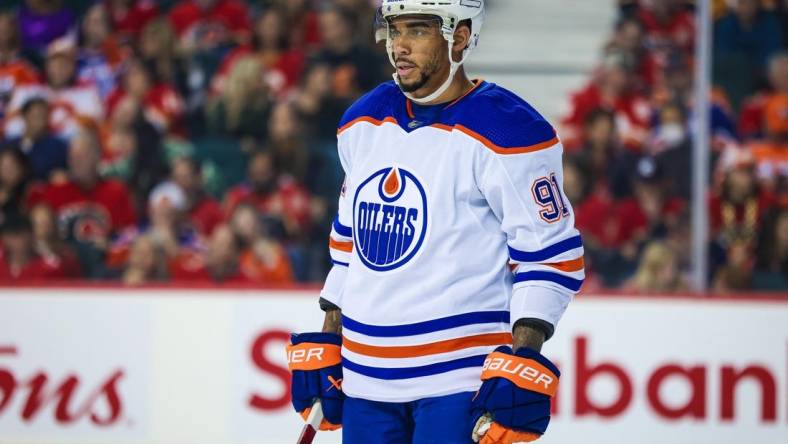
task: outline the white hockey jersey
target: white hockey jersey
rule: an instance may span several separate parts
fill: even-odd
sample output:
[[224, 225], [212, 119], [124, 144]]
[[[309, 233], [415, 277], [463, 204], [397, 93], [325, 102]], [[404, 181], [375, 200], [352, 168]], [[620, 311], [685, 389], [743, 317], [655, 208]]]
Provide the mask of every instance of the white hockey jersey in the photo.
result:
[[532, 107], [512, 93], [494, 84], [478, 81], [470, 92], [449, 105], [415, 107], [393, 82], [385, 83], [358, 100], [345, 114], [338, 130], [338, 153], [346, 176], [329, 242], [333, 265], [320, 296], [342, 308], [344, 389], [348, 396], [387, 402], [402, 402], [478, 389], [483, 359], [497, 346], [511, 343], [511, 324], [522, 318], [537, 318], [555, 326], [583, 281], [583, 248], [571, 207], [562, 190], [562, 147], [553, 128]]

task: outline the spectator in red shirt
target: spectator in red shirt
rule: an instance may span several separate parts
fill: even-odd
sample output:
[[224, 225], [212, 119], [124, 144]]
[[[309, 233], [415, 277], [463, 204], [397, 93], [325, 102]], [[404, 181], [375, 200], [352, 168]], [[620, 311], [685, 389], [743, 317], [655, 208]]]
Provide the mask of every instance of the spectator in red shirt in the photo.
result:
[[605, 48], [607, 54], [620, 52], [628, 55], [634, 62], [634, 75], [635, 89], [642, 91], [646, 91], [654, 85], [659, 74], [659, 64], [654, 54], [645, 47], [644, 30], [643, 26], [637, 19], [631, 18], [623, 18], [616, 24], [615, 31], [612, 38]]
[[287, 14], [287, 20], [288, 28], [291, 32], [291, 41], [293, 47], [307, 51], [316, 49], [321, 43], [321, 39], [320, 26], [317, 12], [311, 6], [309, 0], [275, 0], [276, 4], [284, 8]]
[[570, 151], [578, 149], [581, 143], [582, 127], [588, 115], [593, 111], [600, 108], [613, 112], [616, 119], [617, 130], [625, 146], [637, 152], [647, 137], [652, 110], [648, 101], [634, 90], [632, 71], [632, 61], [624, 54], [618, 53], [607, 55], [603, 64], [596, 74], [594, 79], [583, 89], [572, 94], [570, 101], [570, 109], [561, 120], [561, 129], [560, 134], [565, 147]]
[[122, 78], [121, 83], [110, 95], [107, 99], [108, 116], [111, 117], [117, 106], [124, 98], [131, 97], [141, 104], [145, 118], [162, 134], [176, 133], [183, 134], [182, 122], [185, 106], [181, 97], [170, 85], [162, 82], [156, 82], [147, 66], [139, 60], [131, 60], [127, 65], [126, 70]]
[[740, 149], [721, 158], [719, 167], [722, 171], [723, 179], [719, 191], [710, 196], [709, 202], [711, 237], [720, 248], [724, 251], [737, 241], [743, 241], [752, 248], [765, 213], [772, 208], [775, 202], [774, 196], [759, 187], [755, 172], [755, 160], [749, 150]]
[[267, 151], [257, 151], [249, 158], [247, 182], [228, 191], [225, 206], [225, 210], [228, 217], [234, 212], [236, 206], [242, 203], [248, 203], [254, 206], [264, 216], [282, 224], [287, 237], [293, 239], [299, 239], [306, 234], [311, 222], [310, 198], [308, 193], [289, 175], [278, 174], [272, 154]]
[[[0, 120], [2, 120], [5, 112], [5, 108], [10, 101], [12, 94], [17, 87], [24, 85], [41, 83], [40, 72], [28, 62], [20, 56], [20, 38], [15, 18], [10, 12], [0, 12]], [[0, 138], [3, 132], [0, 128]]]
[[173, 7], [169, 14], [169, 18], [179, 36], [184, 49], [188, 52], [209, 50], [232, 43], [244, 43], [248, 40], [251, 29], [248, 10], [244, 2], [236, 0], [182, 0]]
[[4, 284], [37, 282], [60, 279], [65, 277], [59, 261], [48, 260], [48, 258], [39, 256], [35, 251], [30, 220], [23, 216], [15, 216], [4, 221], [2, 225], [2, 248], [0, 248], [0, 283]]
[[97, 137], [93, 132], [83, 131], [71, 141], [68, 158], [69, 178], [68, 182], [51, 184], [32, 190], [29, 200], [30, 207], [38, 203], [47, 203], [57, 212], [61, 227], [62, 233], [66, 233], [66, 238], [77, 244], [83, 269], [89, 277], [98, 277], [103, 271], [103, 258], [111, 236], [136, 223], [136, 216], [128, 190], [122, 182], [102, 179], [99, 174], [98, 167], [101, 156], [101, 151]]
[[158, 15], [159, 11], [155, 1], [151, 0], [105, 0], [105, 4], [109, 14], [110, 22], [114, 31], [121, 39], [125, 40], [136, 39], [144, 26]]
[[250, 55], [258, 58], [264, 70], [264, 79], [273, 95], [281, 98], [297, 84], [304, 66], [304, 52], [291, 48], [287, 31], [287, 24], [285, 11], [277, 7], [270, 7], [263, 12], [255, 22], [254, 31], [250, 44], [239, 46], [226, 56], [213, 79], [211, 87], [213, 94], [221, 94], [226, 87], [229, 75], [234, 65], [245, 56]]
[[210, 237], [216, 227], [224, 221], [224, 214], [219, 203], [205, 192], [200, 165], [196, 159], [186, 156], [175, 159], [172, 166], [171, 180], [184, 191], [186, 198], [186, 210], [188, 214], [189, 223], [201, 236]]
[[646, 29], [648, 47], [655, 48], [672, 46], [679, 47], [682, 51], [691, 52], [694, 45], [695, 31], [693, 14], [689, 11], [685, 0], [656, 0], [641, 3], [637, 16]]

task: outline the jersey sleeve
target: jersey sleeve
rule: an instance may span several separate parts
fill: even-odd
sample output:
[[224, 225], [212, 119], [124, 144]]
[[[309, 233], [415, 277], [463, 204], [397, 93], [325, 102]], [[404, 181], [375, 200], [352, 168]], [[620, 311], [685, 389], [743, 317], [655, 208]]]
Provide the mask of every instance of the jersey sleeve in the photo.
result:
[[[580, 288], [584, 279], [583, 247], [579, 232], [575, 229], [573, 210], [563, 191], [562, 153], [564, 149], [556, 136], [531, 146], [508, 150], [487, 151], [486, 162], [477, 183], [506, 235], [510, 262], [513, 272], [513, 288], [510, 312], [512, 324], [522, 319], [534, 320], [545, 328], [549, 338], [552, 334], [569, 303]], [[525, 126], [526, 131], [555, 134], [549, 124], [542, 119]]]
[[333, 265], [326, 279], [320, 295], [322, 300], [341, 308], [341, 295], [353, 250], [352, 209], [352, 203], [347, 195], [350, 187], [349, 179], [350, 175], [349, 164], [343, 138], [339, 136], [338, 147], [340, 160], [345, 176], [340, 193], [337, 214], [333, 221], [329, 237], [329, 250]]

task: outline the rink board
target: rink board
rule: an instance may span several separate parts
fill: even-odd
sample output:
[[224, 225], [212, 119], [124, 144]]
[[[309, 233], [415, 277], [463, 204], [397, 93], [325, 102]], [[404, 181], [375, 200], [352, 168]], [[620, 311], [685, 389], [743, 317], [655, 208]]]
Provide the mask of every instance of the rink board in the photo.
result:
[[[293, 443], [302, 424], [289, 405], [283, 346], [290, 331], [314, 330], [323, 324], [315, 290], [193, 289], [162, 289], [72, 288], [0, 289], [0, 443], [143, 443], [148, 444]], [[562, 375], [556, 411], [544, 443], [676, 443], [788, 443], [788, 300], [754, 296], [750, 298], [636, 297], [595, 295], [579, 297], [569, 308], [555, 337], [547, 343], [543, 352], [560, 365]], [[340, 443], [338, 433], [319, 433], [316, 443]]]

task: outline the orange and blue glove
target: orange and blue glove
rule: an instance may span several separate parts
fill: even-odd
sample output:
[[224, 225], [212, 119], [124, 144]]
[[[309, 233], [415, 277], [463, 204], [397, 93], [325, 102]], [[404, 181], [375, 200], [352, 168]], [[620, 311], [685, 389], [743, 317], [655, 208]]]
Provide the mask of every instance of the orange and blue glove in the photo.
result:
[[342, 376], [341, 353], [342, 336], [332, 333], [304, 333], [291, 335], [291, 343], [286, 346], [288, 366], [292, 374], [291, 394], [293, 407], [306, 420], [315, 401], [320, 398], [323, 411], [324, 418], [320, 425], [320, 430], [335, 430], [341, 428], [342, 420], [342, 406], [345, 396], [341, 389]]
[[475, 426], [472, 439], [482, 444], [510, 444], [516, 442], [531, 442], [541, 437], [546, 431], [551, 416], [551, 401], [558, 387], [560, 372], [554, 364], [535, 350], [523, 347], [513, 353], [510, 347], [501, 346], [488, 356], [484, 363], [481, 378], [483, 382], [472, 403], [472, 415]]

